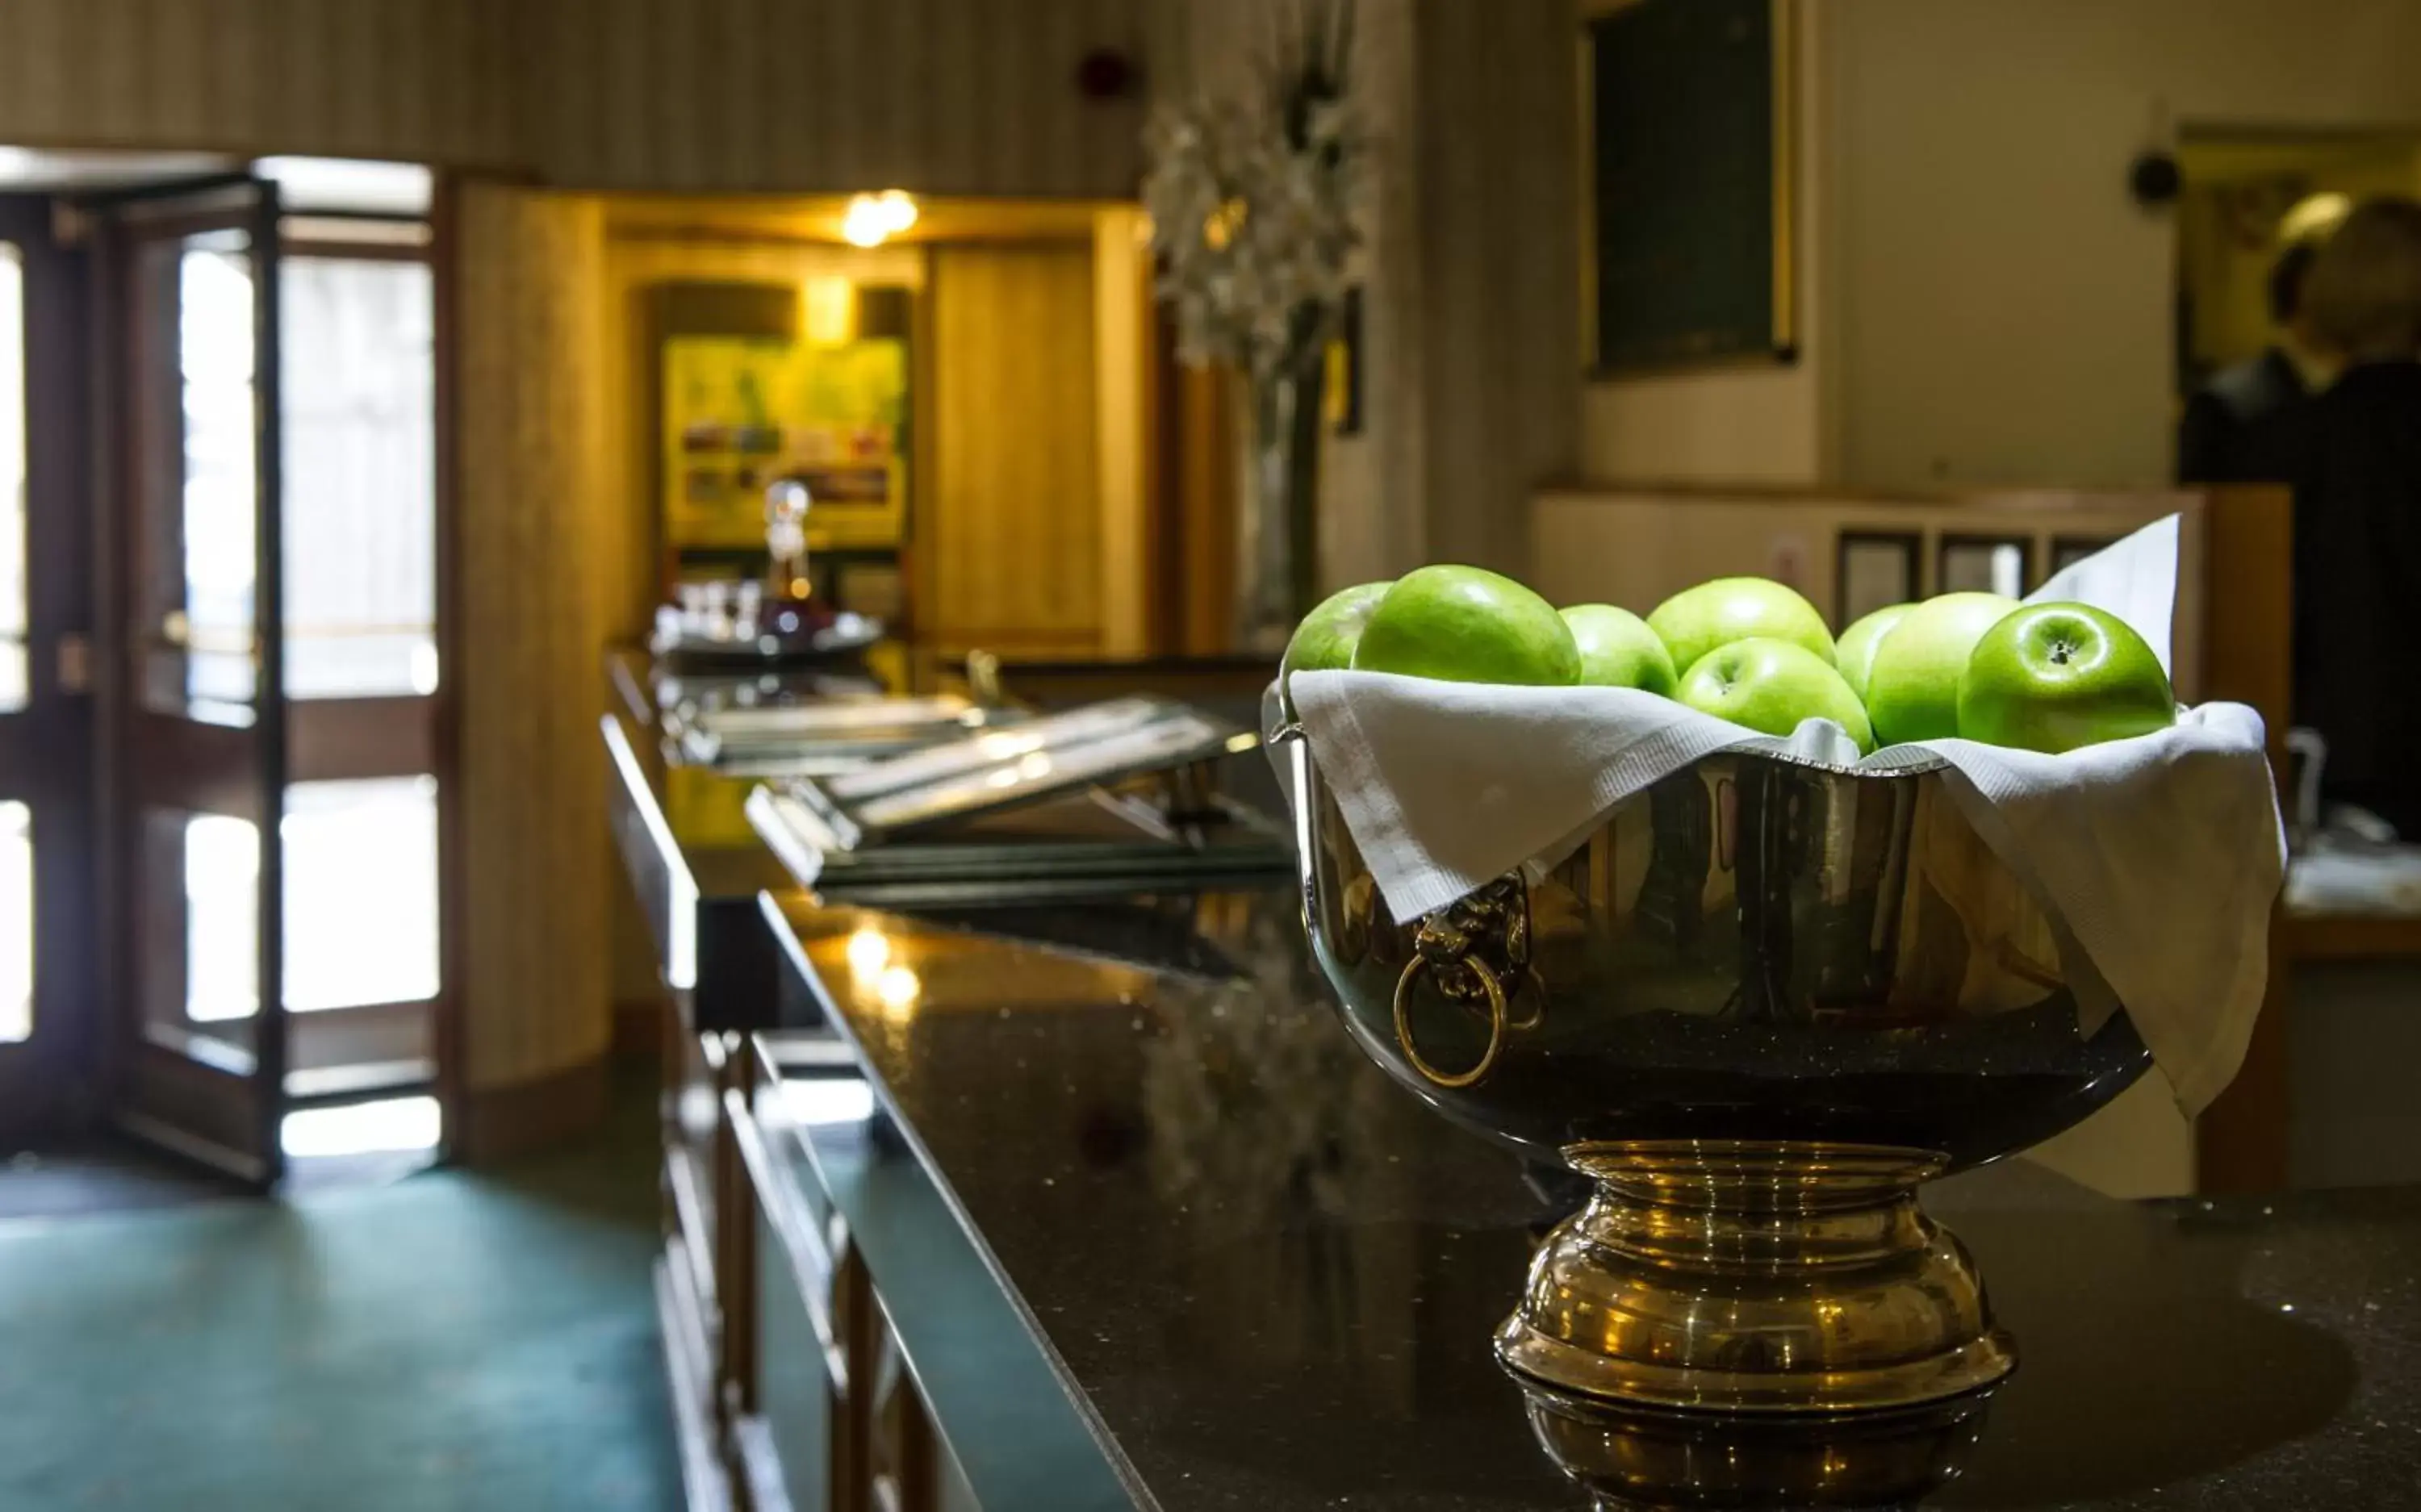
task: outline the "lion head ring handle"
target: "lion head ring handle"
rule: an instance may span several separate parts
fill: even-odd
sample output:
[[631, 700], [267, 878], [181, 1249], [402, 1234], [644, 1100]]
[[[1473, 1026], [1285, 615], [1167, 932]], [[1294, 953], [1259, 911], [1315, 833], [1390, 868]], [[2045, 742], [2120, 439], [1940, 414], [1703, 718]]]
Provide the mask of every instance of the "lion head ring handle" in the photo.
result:
[[[1393, 998], [1393, 1029], [1408, 1063], [1426, 1080], [1447, 1090], [1472, 1086], [1489, 1076], [1502, 1052], [1508, 1031], [1535, 1024], [1537, 1017], [1516, 1023], [1510, 1017], [1507, 981], [1521, 985], [1531, 962], [1527, 891], [1518, 874], [1507, 874], [1462, 899], [1424, 916], [1414, 938], [1414, 953], [1398, 980]], [[1421, 1053], [1414, 1041], [1410, 1015], [1415, 989], [1425, 974], [1445, 999], [1468, 1008], [1485, 1003], [1489, 1028], [1487, 1044], [1476, 1063], [1460, 1071], [1443, 1071]]]

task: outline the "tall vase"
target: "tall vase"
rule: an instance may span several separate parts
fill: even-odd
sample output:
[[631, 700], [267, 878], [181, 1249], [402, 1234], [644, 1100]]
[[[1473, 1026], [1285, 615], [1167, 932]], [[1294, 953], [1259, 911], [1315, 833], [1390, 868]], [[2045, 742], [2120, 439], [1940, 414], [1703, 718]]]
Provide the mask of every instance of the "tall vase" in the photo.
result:
[[1237, 649], [1274, 654], [1283, 649], [1296, 624], [1318, 601], [1318, 483], [1325, 366], [1322, 349], [1308, 342], [1306, 352], [1245, 379], [1249, 425], [1238, 515]]

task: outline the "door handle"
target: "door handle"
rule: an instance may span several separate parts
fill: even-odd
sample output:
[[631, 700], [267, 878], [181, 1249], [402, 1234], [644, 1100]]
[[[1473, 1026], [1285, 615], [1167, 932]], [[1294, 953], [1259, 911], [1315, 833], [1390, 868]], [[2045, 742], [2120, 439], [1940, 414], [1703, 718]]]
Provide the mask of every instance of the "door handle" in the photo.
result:
[[55, 644], [56, 686], [63, 694], [82, 694], [89, 693], [91, 688], [91, 650], [89, 638], [85, 634], [73, 632], [60, 635]]

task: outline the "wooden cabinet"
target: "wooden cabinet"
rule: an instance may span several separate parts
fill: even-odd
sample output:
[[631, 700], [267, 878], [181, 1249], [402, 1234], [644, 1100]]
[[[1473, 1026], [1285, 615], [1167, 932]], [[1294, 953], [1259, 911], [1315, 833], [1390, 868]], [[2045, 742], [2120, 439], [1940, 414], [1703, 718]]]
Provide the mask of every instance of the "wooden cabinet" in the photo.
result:
[[671, 1050], [665, 1105], [665, 1251], [659, 1268], [659, 1302], [691, 1508], [702, 1512], [977, 1512], [980, 1503], [942, 1435], [836, 1188], [862, 1189], [877, 1161], [871, 1095], [838, 1043], [794, 1037], [775, 1060], [737, 1037], [708, 1034]]

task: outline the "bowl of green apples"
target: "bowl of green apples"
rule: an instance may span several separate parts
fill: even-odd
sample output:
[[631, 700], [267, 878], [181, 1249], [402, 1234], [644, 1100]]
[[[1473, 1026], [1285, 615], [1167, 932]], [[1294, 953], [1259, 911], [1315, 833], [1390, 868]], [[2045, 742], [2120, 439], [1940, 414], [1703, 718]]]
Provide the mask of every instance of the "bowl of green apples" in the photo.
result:
[[[1590, 1200], [1545, 1241], [1495, 1347], [1527, 1388], [1661, 1411], [1785, 1413], [1898, 1412], [1988, 1391], [2015, 1364], [1965, 1252], [1914, 1201], [1924, 1180], [2023, 1148], [2079, 1122], [2135, 1082], [2151, 1059], [2127, 1012], [2094, 1011], [2060, 908], [1962, 787], [1959, 758], [2073, 762], [2115, 742], [2159, 739], [2181, 719], [2162, 657], [2127, 619], [2095, 604], [1958, 593], [1880, 611], [1835, 631], [1802, 595], [1763, 578], [1718, 578], [1636, 613], [1606, 603], [1556, 607], [1509, 577], [1445, 565], [1339, 592], [1304, 620], [1281, 666], [1275, 750], [1291, 775], [1307, 932], [1347, 1032], [1392, 1078], [1449, 1118], [1535, 1161], [1561, 1162], [1592, 1180]], [[1554, 842], [1438, 899], [1373, 859], [1405, 849], [1400, 812], [1359, 790], [1409, 765], [1470, 802], [1449, 818], [1486, 832], [1491, 803], [1518, 817], [1529, 748], [1609, 724], [1636, 732], [1605, 740], [1607, 772], [1543, 830]], [[1433, 740], [1418, 719], [1357, 717], [1345, 692], [1367, 685], [1416, 713], [1431, 694], [1441, 709]], [[1642, 749], [1666, 757], [1636, 781], [1618, 775]]]

